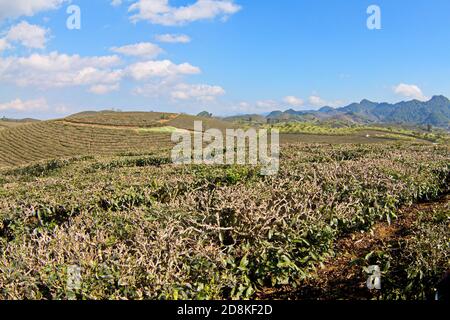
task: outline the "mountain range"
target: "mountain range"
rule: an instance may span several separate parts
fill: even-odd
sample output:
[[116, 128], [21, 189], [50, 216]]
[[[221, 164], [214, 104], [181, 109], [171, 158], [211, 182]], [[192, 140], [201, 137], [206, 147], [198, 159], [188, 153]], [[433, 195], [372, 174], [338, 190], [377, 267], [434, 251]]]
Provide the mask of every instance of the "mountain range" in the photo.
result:
[[260, 121], [273, 122], [296, 121], [320, 121], [335, 120], [358, 124], [368, 124], [372, 123], [391, 124], [422, 125], [428, 125], [445, 128], [450, 128], [450, 100], [444, 96], [434, 96], [428, 101], [422, 101], [416, 100], [399, 102], [395, 104], [385, 103], [377, 103], [365, 99], [358, 103], [353, 103], [347, 106], [339, 108], [334, 108], [326, 106], [318, 110], [300, 111], [296, 111], [292, 109], [285, 111], [274, 111], [265, 116], [257, 115], [250, 115], [231, 117], [227, 120], [232, 120], [247, 119], [251, 121], [262, 122]]

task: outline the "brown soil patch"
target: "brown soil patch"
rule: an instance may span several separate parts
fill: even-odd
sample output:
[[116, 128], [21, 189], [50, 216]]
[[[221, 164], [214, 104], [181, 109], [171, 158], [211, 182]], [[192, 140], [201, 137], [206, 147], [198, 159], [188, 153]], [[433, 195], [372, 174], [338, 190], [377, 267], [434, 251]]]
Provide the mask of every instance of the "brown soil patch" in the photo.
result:
[[305, 281], [301, 288], [295, 289], [288, 287], [280, 289], [271, 289], [264, 292], [260, 295], [260, 299], [286, 299], [309, 300], [333, 300], [338, 299], [361, 300], [371, 299], [377, 296], [366, 287], [367, 276], [359, 265], [354, 260], [361, 258], [373, 251], [383, 248], [385, 244], [394, 241], [407, 237], [407, 232], [416, 218], [418, 212], [429, 212], [447, 206], [450, 202], [450, 194], [448, 194], [437, 201], [421, 203], [401, 209], [398, 214], [398, 219], [394, 220], [390, 226], [387, 222], [377, 223], [371, 232], [363, 233], [355, 233], [341, 239], [336, 243], [335, 250], [338, 253], [336, 257], [328, 261], [319, 269], [314, 277]]

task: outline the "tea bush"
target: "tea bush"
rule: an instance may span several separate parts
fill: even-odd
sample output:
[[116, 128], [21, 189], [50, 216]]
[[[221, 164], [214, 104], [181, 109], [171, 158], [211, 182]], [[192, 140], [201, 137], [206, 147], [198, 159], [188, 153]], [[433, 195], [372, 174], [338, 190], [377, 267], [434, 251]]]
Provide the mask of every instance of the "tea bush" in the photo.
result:
[[[268, 177], [260, 176], [258, 168], [247, 166], [177, 166], [169, 163], [167, 154], [137, 155], [129, 154], [118, 157], [91, 157], [68, 162], [64, 161], [1, 171], [2, 185], [0, 192], [0, 299], [65, 299], [71, 297], [82, 299], [237, 299], [253, 298], [260, 292], [268, 288], [276, 289], [285, 286], [300, 288], [304, 280], [314, 275], [321, 264], [337, 255], [335, 243], [349, 233], [369, 231], [376, 222], [396, 220], [400, 207], [426, 199], [433, 199], [449, 191], [450, 154], [447, 146], [409, 145], [334, 146], [293, 144], [282, 147], [280, 174]], [[402, 262], [408, 275], [402, 278], [392, 277], [393, 281], [413, 283], [411, 293], [388, 291], [386, 298], [423, 298], [448, 258], [437, 249], [446, 246], [444, 222], [419, 218], [411, 244], [402, 244]], [[73, 292], [67, 290], [67, 266], [76, 265], [81, 268], [82, 283], [80, 290]]]

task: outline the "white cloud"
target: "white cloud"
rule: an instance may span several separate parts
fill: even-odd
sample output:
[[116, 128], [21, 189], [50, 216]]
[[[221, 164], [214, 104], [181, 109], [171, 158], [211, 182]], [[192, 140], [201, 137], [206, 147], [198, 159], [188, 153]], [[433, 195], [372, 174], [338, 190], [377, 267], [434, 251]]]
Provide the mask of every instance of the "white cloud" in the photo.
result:
[[247, 109], [251, 107], [251, 106], [248, 102], [242, 101], [244, 102], [240, 102], [238, 105], [240, 108]]
[[56, 113], [61, 114], [67, 114], [71, 112], [71, 109], [65, 105], [60, 105], [54, 108]]
[[205, 84], [191, 84], [181, 83], [173, 79], [164, 79], [164, 80], [146, 84], [135, 89], [133, 94], [155, 98], [160, 98], [162, 97], [169, 98], [175, 101], [181, 100], [182, 101], [202, 101], [207, 102], [213, 101], [218, 97], [224, 95], [226, 92], [222, 87]]
[[[142, 61], [126, 65], [117, 55], [84, 57], [77, 55], [69, 55], [53, 52], [49, 54], [32, 54], [26, 57], [9, 56], [4, 58], [0, 56], [0, 82], [25, 87], [31, 87], [41, 89], [47, 89], [71, 87], [85, 87], [88, 92], [95, 94], [105, 94], [119, 90], [122, 81], [129, 79], [140, 82], [146, 82], [153, 81], [154, 91], [163, 90], [168, 98], [177, 99], [186, 99], [209, 100], [224, 93], [223, 88], [205, 85], [186, 85], [179, 82], [184, 76], [193, 75], [201, 73], [201, 69], [188, 63], [176, 64], [169, 60], [154, 60]], [[153, 90], [149, 85], [135, 89], [135, 93], [147, 95]]]
[[339, 107], [345, 104], [345, 101], [343, 100], [335, 100], [329, 101], [324, 99], [319, 96], [315, 95], [313, 95], [308, 98], [308, 100], [309, 104], [314, 107], [322, 107], [327, 106], [332, 107], [334, 108]]
[[135, 44], [119, 47], [115, 47], [111, 48], [113, 52], [129, 56], [141, 57], [151, 59], [155, 58], [165, 51], [158, 46], [152, 43], [146, 42], [143, 42]]
[[112, 0], [111, 3], [111, 5], [116, 7], [121, 5], [122, 4], [122, 0]]
[[140, 62], [130, 65], [127, 69], [127, 73], [134, 79], [139, 81], [140, 80], [157, 77], [175, 77], [181, 75], [189, 75], [202, 73], [200, 69], [188, 63], [184, 63], [178, 65], [168, 60], [162, 60], [160, 61], [152, 61]]
[[318, 96], [313, 95], [308, 98], [309, 105], [310, 104], [315, 107], [322, 107], [328, 104], [327, 103], [327, 102], [320, 97]]
[[40, 99], [24, 101], [20, 99], [17, 99], [10, 102], [0, 104], [0, 111], [17, 111], [21, 112], [38, 111], [44, 111], [48, 109], [48, 105], [46, 100], [42, 98]]
[[408, 98], [416, 99], [421, 101], [425, 101], [429, 99], [424, 95], [422, 91], [417, 85], [407, 84], [402, 83], [394, 87], [394, 92], [398, 95]]
[[130, 18], [134, 22], [142, 20], [146, 20], [154, 24], [166, 25], [167, 26], [183, 25], [192, 22], [201, 20], [212, 19], [219, 17], [225, 18], [240, 11], [241, 7], [233, 2], [235, 0], [198, 0], [194, 3], [186, 6], [174, 7], [169, 4], [169, 0], [138, 0], [129, 7], [129, 12], [138, 12]]
[[11, 83], [20, 86], [32, 86], [40, 88], [66, 87], [73, 86], [108, 84], [116, 84], [123, 78], [123, 70], [112, 68], [120, 63], [119, 57], [115, 56], [81, 57], [78, 55], [66, 55], [53, 52], [47, 55], [37, 54], [33, 54], [27, 57], [12, 57], [0, 58], [0, 82]]
[[5, 50], [9, 48], [10, 47], [7, 41], [5, 40], [7, 39], [4, 39], [0, 38], [0, 53]]
[[10, 28], [5, 37], [3, 41], [12, 42], [17, 42], [24, 46], [29, 48], [40, 49], [44, 49], [47, 41], [47, 35], [50, 31], [41, 27], [37, 25], [32, 25], [24, 21]]
[[241, 114], [246, 113], [254, 113], [258, 114], [260, 113], [269, 112], [280, 109], [281, 102], [274, 100], [259, 100], [261, 101], [251, 102], [243, 101], [230, 105], [229, 109], [236, 113]]
[[59, 7], [63, 3], [68, 0], [0, 0], [0, 21], [6, 19], [11, 19], [16, 18], [22, 16], [32, 16], [39, 12], [44, 11], [55, 9]]
[[260, 108], [270, 108], [275, 107], [279, 104], [276, 101], [272, 100], [261, 100], [256, 102], [256, 106]]
[[170, 79], [152, 79], [152, 82], [148, 82], [133, 89], [133, 94], [148, 97], [154, 97], [152, 98], [160, 97], [165, 95], [169, 95], [170, 89], [174, 87], [178, 83]]
[[119, 84], [108, 85], [102, 84], [98, 84], [100, 85], [95, 85], [90, 87], [89, 90], [89, 92], [99, 95], [103, 95], [111, 92], [119, 90], [120, 86]]
[[248, 102], [244, 101], [238, 103], [230, 105], [230, 109], [235, 113], [241, 114], [245, 113], [249, 113], [261, 111], [256, 109], [253, 105]]
[[258, 112], [272, 111], [275, 109], [279, 108], [279, 102], [274, 100], [260, 100], [262, 101], [257, 101], [255, 104], [255, 110]]
[[174, 91], [171, 92], [171, 97], [176, 100], [188, 100], [193, 99], [201, 101], [215, 101], [216, 97], [224, 95], [226, 91], [222, 87], [218, 86], [214, 86], [202, 84], [188, 84], [182, 83], [175, 86]]
[[157, 35], [155, 38], [157, 41], [167, 43], [181, 43], [185, 44], [191, 42], [191, 38], [189, 36], [181, 34], [163, 34], [161, 35]]
[[304, 105], [304, 101], [301, 99], [294, 96], [288, 96], [284, 98], [282, 101], [291, 106], [298, 107], [299, 107]]

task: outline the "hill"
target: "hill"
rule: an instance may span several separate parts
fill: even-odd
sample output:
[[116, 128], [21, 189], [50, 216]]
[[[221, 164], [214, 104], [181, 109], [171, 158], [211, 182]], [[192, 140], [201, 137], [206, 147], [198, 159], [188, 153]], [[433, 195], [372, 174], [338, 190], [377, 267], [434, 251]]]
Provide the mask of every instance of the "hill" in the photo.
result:
[[398, 124], [427, 126], [429, 125], [444, 128], [450, 128], [450, 100], [443, 96], [435, 96], [428, 101], [417, 101], [419, 100], [406, 101], [394, 104], [384, 103], [378, 103], [367, 100], [363, 100], [358, 103], [353, 103], [344, 107], [335, 109], [327, 106], [318, 110], [296, 111], [291, 109], [286, 111], [272, 111], [266, 118], [267, 122], [304, 121], [317, 121], [342, 120], [349, 123], [368, 124], [378, 123], [379, 124]]
[[225, 130], [227, 128], [234, 128], [235, 126], [229, 123], [216, 118], [211, 117], [193, 116], [185, 114], [166, 113], [156, 112], [118, 112], [104, 111], [100, 112], [92, 113], [93, 112], [76, 114], [63, 119], [64, 122], [74, 124], [80, 124], [121, 128], [121, 127], [146, 129], [147, 128], [155, 128], [174, 127], [180, 129], [193, 130], [194, 121], [202, 121], [205, 130], [212, 128], [216, 128]]
[[36, 122], [39, 122], [40, 120], [33, 119], [29, 118], [21, 119], [11, 119], [4, 117], [2, 118], [0, 118], [0, 130], [2, 129], [16, 127], [24, 124]]
[[223, 118], [224, 121], [226, 121], [238, 123], [249, 123], [260, 124], [264, 124], [268, 121], [265, 119], [267, 118], [262, 115], [254, 114], [247, 114], [243, 115], [239, 115], [228, 117]]
[[20, 126], [7, 128], [0, 130], [0, 167], [25, 164], [35, 161], [83, 155], [113, 155], [125, 153], [151, 153], [157, 150], [168, 149], [172, 146], [170, 128], [190, 130], [194, 129], [193, 125], [196, 120], [202, 121], [204, 130], [211, 128], [217, 128], [222, 130], [235, 127], [231, 124], [214, 118], [204, 118], [186, 115], [148, 112], [88, 112], [73, 115], [63, 119], [30, 123], [26, 123]]
[[[103, 111], [101, 112], [82, 112], [62, 119], [37, 122], [25, 122], [18, 125], [0, 130], [0, 167], [22, 165], [37, 161], [92, 155], [149, 154], [163, 150], [168, 154], [173, 144], [171, 140], [171, 133], [178, 129], [194, 131], [194, 121], [202, 121], [204, 131], [214, 127], [223, 131], [229, 128], [237, 128], [241, 124], [235, 124], [212, 117], [201, 117], [181, 114], [150, 112], [121, 112]], [[439, 140], [429, 134], [416, 134], [407, 130], [399, 131], [372, 129], [368, 127], [350, 128], [344, 125], [340, 126], [332, 126], [325, 121], [320, 125], [301, 123], [289, 123], [275, 124], [282, 134], [280, 142], [289, 144], [299, 142], [310, 143], [327, 143], [336, 144], [359, 143], [367, 144], [372, 143], [383, 143], [407, 140], [411, 142], [421, 143], [429, 141], [435, 142]], [[242, 116], [239, 120], [248, 125], [245, 121], [251, 119], [253, 124], [260, 125], [264, 123], [260, 117]]]

